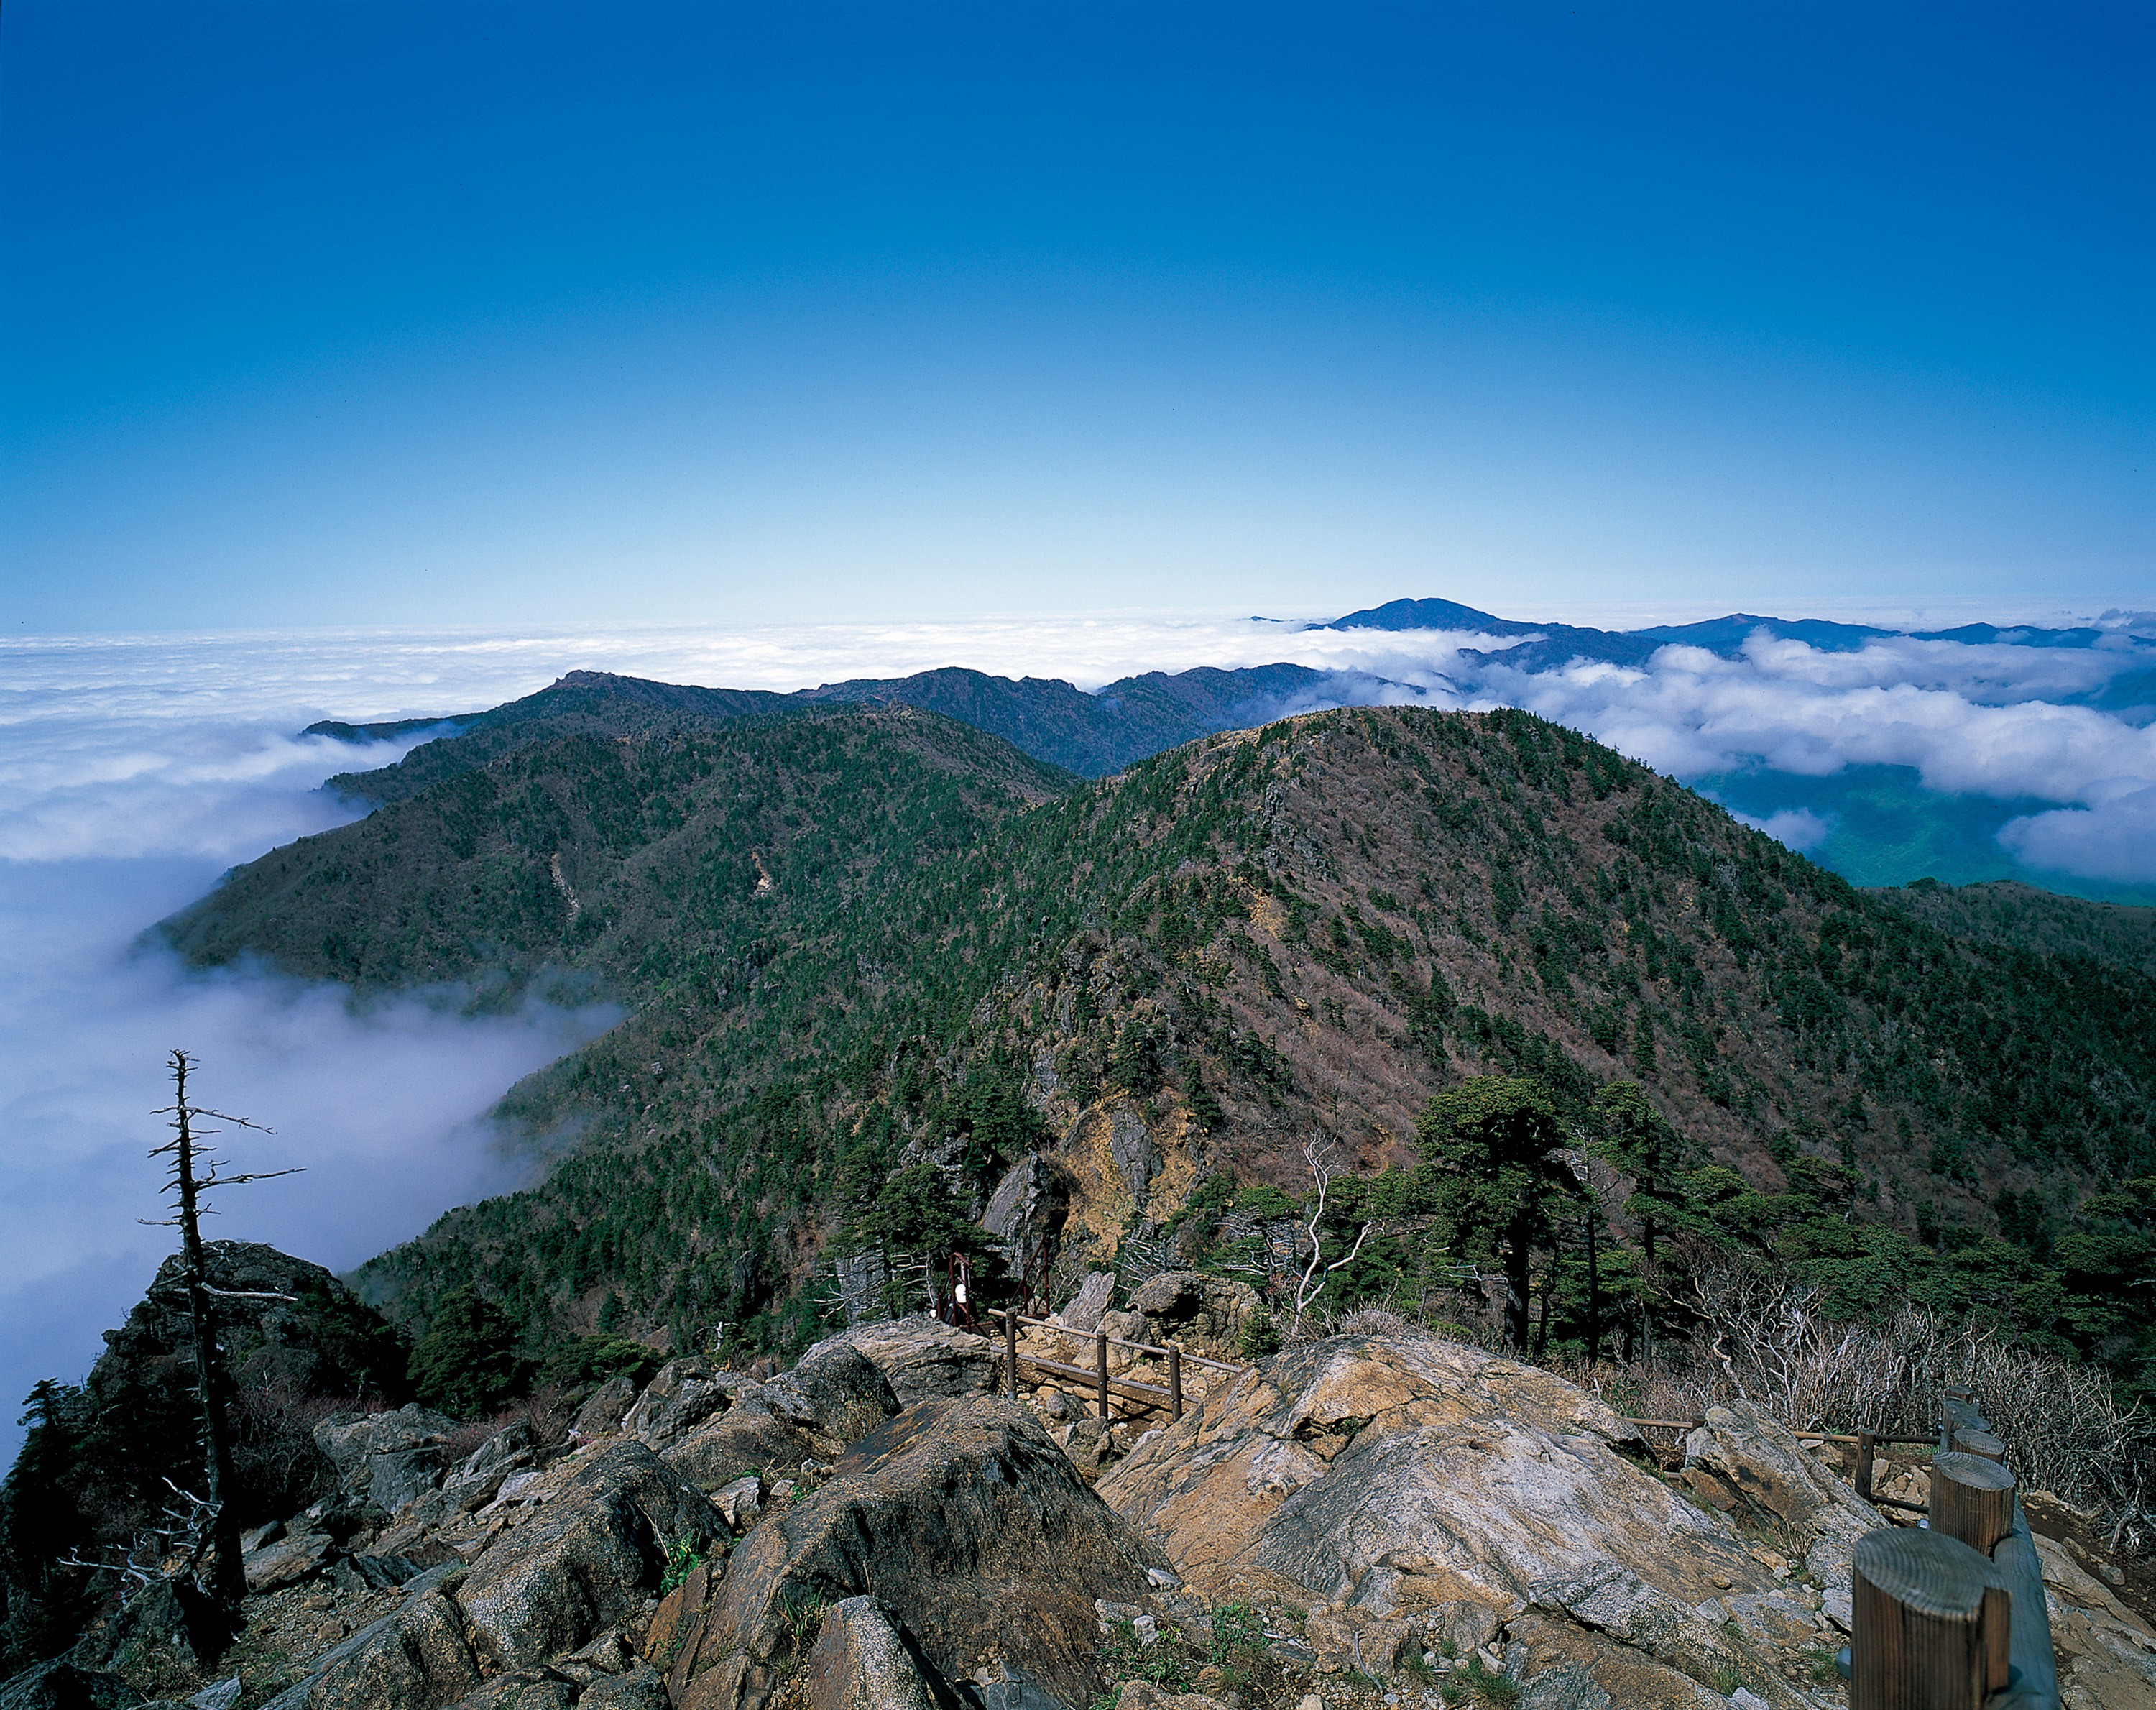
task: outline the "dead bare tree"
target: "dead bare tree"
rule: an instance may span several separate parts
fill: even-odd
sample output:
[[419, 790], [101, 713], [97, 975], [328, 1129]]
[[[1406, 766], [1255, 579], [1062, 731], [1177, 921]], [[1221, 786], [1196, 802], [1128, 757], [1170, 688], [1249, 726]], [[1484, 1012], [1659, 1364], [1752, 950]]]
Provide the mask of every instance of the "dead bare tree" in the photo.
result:
[[1298, 1327], [1306, 1312], [1322, 1293], [1333, 1275], [1355, 1259], [1374, 1225], [1368, 1221], [1363, 1224], [1348, 1253], [1328, 1264], [1323, 1261], [1323, 1224], [1330, 1187], [1337, 1173], [1332, 1147], [1313, 1140], [1304, 1143], [1303, 1153], [1317, 1188], [1315, 1204], [1305, 1222], [1311, 1256], [1296, 1285], [1293, 1325]]
[[167, 1066], [175, 1086], [175, 1103], [152, 1113], [170, 1116], [175, 1137], [150, 1150], [149, 1157], [170, 1158], [172, 1170], [163, 1187], [174, 1214], [166, 1219], [138, 1220], [156, 1226], [175, 1226], [181, 1230], [183, 1285], [187, 1292], [202, 1417], [205, 1489], [201, 1497], [175, 1491], [198, 1509], [190, 1523], [206, 1522], [209, 1553], [209, 1594], [225, 1608], [236, 1610], [246, 1591], [241, 1561], [231, 1425], [224, 1404], [225, 1379], [218, 1360], [213, 1302], [217, 1297], [275, 1297], [215, 1288], [208, 1279], [199, 1225], [202, 1216], [216, 1214], [202, 1197], [213, 1189], [298, 1173], [293, 1168], [225, 1175], [223, 1161], [204, 1149], [204, 1143], [224, 1130], [201, 1126], [207, 1120], [268, 1134], [274, 1132], [257, 1123], [191, 1102], [187, 1081], [197, 1060], [177, 1048], [171, 1053]]

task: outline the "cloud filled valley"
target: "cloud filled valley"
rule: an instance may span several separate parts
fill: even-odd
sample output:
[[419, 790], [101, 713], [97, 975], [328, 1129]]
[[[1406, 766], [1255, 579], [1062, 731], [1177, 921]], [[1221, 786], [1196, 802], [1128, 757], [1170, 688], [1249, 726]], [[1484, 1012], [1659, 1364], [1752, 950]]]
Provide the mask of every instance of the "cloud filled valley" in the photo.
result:
[[78, 1377], [164, 1251], [150, 1163], [165, 1053], [181, 1045], [203, 1057], [204, 1095], [279, 1131], [245, 1143], [249, 1163], [308, 1171], [231, 1197], [218, 1234], [264, 1239], [341, 1269], [416, 1232], [446, 1207], [516, 1184], [532, 1168], [485, 1119], [511, 1084], [612, 1024], [608, 1009], [465, 1016], [449, 994], [352, 1007], [339, 989], [259, 970], [195, 975], [138, 939], [144, 928], [204, 892], [226, 867], [354, 816], [318, 788], [330, 775], [393, 760], [418, 738], [364, 747], [295, 734], [315, 718], [386, 719], [470, 712], [516, 696], [580, 666], [697, 684], [781, 690], [952, 665], [1099, 686], [1138, 672], [1293, 662], [1330, 672], [1339, 695], [1444, 707], [1527, 706], [1707, 791], [1782, 840], [1866, 883], [2007, 876], [2126, 901], [2156, 898], [2156, 619], [2112, 614], [2064, 644], [2035, 632], [1964, 641], [1883, 634], [1831, 648], [1760, 631], [1724, 650], [1673, 644], [1628, 665], [1583, 656], [1537, 670], [1507, 662], [1523, 638], [1466, 629], [1383, 630], [1244, 619], [1131, 618], [524, 635], [326, 634], [44, 640], [10, 644], [0, 722], [0, 1112], [12, 1135], [0, 1384], [18, 1397], [39, 1376]]

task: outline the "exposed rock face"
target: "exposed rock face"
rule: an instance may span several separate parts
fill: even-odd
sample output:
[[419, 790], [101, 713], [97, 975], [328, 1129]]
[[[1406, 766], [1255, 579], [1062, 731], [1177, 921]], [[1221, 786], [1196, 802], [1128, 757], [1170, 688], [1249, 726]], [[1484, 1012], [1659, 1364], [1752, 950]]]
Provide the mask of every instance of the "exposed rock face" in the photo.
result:
[[1261, 1310], [1261, 1302], [1253, 1288], [1232, 1280], [1184, 1271], [1158, 1274], [1141, 1286], [1130, 1302], [1130, 1309], [1145, 1322], [1142, 1339], [1158, 1343], [1176, 1339], [1201, 1353], [1230, 1354], [1239, 1347], [1245, 1329]]
[[580, 1407], [572, 1428], [582, 1435], [589, 1439], [619, 1430], [628, 1410], [634, 1404], [639, 1393], [633, 1379], [624, 1373], [613, 1378], [591, 1395]]
[[[271, 1375], [303, 1394], [352, 1394], [371, 1386], [392, 1347], [354, 1343], [349, 1336], [326, 1335], [308, 1310], [311, 1302], [350, 1310], [361, 1321], [374, 1318], [328, 1270], [263, 1244], [218, 1240], [204, 1244], [207, 1279], [223, 1293], [215, 1302], [220, 1340], [236, 1369], [246, 1374]], [[192, 1372], [192, 1327], [179, 1255], [161, 1263], [156, 1278], [120, 1328], [105, 1333], [106, 1348], [86, 1382], [100, 1398], [124, 1379], [161, 1374], [178, 1365]]]
[[1088, 1273], [1077, 1295], [1056, 1316], [1061, 1324], [1069, 1328], [1091, 1333], [1098, 1329], [1109, 1307], [1116, 1279], [1111, 1272]]
[[763, 1386], [746, 1383], [732, 1399], [732, 1404], [693, 1433], [663, 1451], [667, 1462], [705, 1492], [715, 1492], [750, 1473], [765, 1469], [791, 1470], [807, 1459], [829, 1458], [818, 1454], [819, 1442], [800, 1429], [765, 1395]]
[[858, 1348], [844, 1343], [824, 1343], [811, 1349], [790, 1371], [772, 1379], [763, 1388], [767, 1400], [798, 1429], [827, 1441], [831, 1453], [870, 1433], [901, 1410], [897, 1396], [882, 1371]]
[[328, 1653], [316, 1677], [274, 1701], [274, 1710], [424, 1710], [455, 1702], [481, 1686], [481, 1672], [459, 1608], [444, 1591], [432, 1589]]
[[1512, 1636], [1503, 1671], [1507, 1680], [1526, 1682], [1517, 1702], [1529, 1710], [1729, 1710], [1735, 1701], [1677, 1668], [1573, 1622], [1529, 1610], [1508, 1624]]
[[[922, 1318], [835, 1336], [763, 1382], [677, 1360], [641, 1399], [618, 1393], [608, 1404], [660, 1441], [619, 1432], [567, 1451], [514, 1425], [444, 1471], [440, 1417], [418, 1409], [326, 1422], [321, 1448], [353, 1491], [250, 1535], [248, 1647], [190, 1654], [176, 1589], [144, 1594], [56, 1669], [0, 1687], [0, 1709], [136, 1701], [121, 1680], [201, 1679], [213, 1655], [249, 1671], [248, 1702], [309, 1669], [269, 1710], [1059, 1710], [1096, 1699], [1105, 1638], [1203, 1661], [1223, 1602], [1249, 1601], [1266, 1630], [1269, 1710], [1371, 1676], [1414, 1702], [1434, 1675], [1451, 1691], [1500, 1673], [1532, 1710], [1729, 1709], [1815, 1710], [1811, 1671], [1840, 1641], [1826, 1615], [1846, 1613], [1848, 1545], [1879, 1519], [1776, 1421], [1743, 1407], [1714, 1410], [1686, 1444], [1697, 1507], [1634, 1464], [1635, 1435], [1594, 1398], [1537, 1369], [1418, 1334], [1345, 1336], [1291, 1350], [1203, 1398], [1183, 1423], [1150, 1432], [1086, 1418], [1046, 1429], [1030, 1404], [988, 1398], [998, 1350], [983, 1340]], [[2069, 1710], [2156, 1710], [2156, 1636], [2066, 1548], [2041, 1540]], [[1140, 1288], [1128, 1313], [1107, 1311], [1112, 1278], [1096, 1273], [1068, 1315], [1120, 1332], [1230, 1333], [1243, 1302], [1235, 1286], [1173, 1272]], [[1225, 1710], [1218, 1700], [1128, 1682], [1123, 1710]], [[385, 1525], [376, 1490], [414, 1466], [437, 1482]], [[669, 1561], [701, 1556], [677, 1590], [657, 1598]], [[1224, 1695], [1233, 1677], [1222, 1662], [1198, 1682]]]
[[855, 1327], [814, 1346], [804, 1358], [811, 1359], [839, 1345], [853, 1348], [873, 1363], [888, 1381], [900, 1406], [907, 1407], [924, 1399], [958, 1398], [991, 1391], [997, 1383], [997, 1356], [992, 1345], [982, 1338], [921, 1313], [895, 1321]]
[[243, 1559], [247, 1589], [252, 1593], [265, 1592], [305, 1579], [325, 1566], [337, 1546], [326, 1533], [310, 1532], [290, 1536], [246, 1553]]
[[1029, 1154], [1006, 1172], [993, 1193], [981, 1222], [1003, 1245], [1012, 1273], [1022, 1278], [1038, 1279], [1052, 1257], [1068, 1214], [1070, 1192], [1060, 1176], [1038, 1153]]
[[536, 1518], [484, 1553], [454, 1594], [475, 1634], [475, 1648], [494, 1666], [534, 1666], [587, 1642], [600, 1630], [628, 1620], [645, 1593], [657, 1588], [670, 1544], [704, 1547], [724, 1535], [723, 1521], [701, 1492], [641, 1444], [624, 1442], [608, 1447], [577, 1471]]
[[129, 1710], [143, 1703], [142, 1697], [119, 1677], [79, 1667], [64, 1657], [44, 1663], [17, 1675], [0, 1687], [0, 1710]]
[[[278, 1710], [439, 1710], [511, 1681], [537, 1693], [516, 1703], [577, 1702], [579, 1683], [558, 1660], [634, 1617], [643, 1599], [660, 1584], [670, 1546], [705, 1547], [723, 1534], [723, 1523], [706, 1499], [642, 1443], [622, 1440], [597, 1452], [583, 1464], [559, 1471], [534, 1520], [495, 1538], [470, 1571], [449, 1574], [318, 1660], [316, 1675], [276, 1701]], [[593, 1661], [588, 1673], [608, 1672]]]
[[621, 1429], [658, 1449], [680, 1440], [729, 1404], [732, 1397], [750, 1380], [735, 1374], [722, 1372], [707, 1358], [691, 1357], [670, 1362], [660, 1370], [622, 1418]]
[[903, 1635], [887, 1610], [872, 1597], [859, 1596], [840, 1600], [826, 1610], [819, 1637], [808, 1661], [808, 1699], [812, 1710], [932, 1710], [959, 1702], [955, 1696], [906, 1642]]
[[1142, 1212], [1146, 1207], [1153, 1179], [1162, 1168], [1161, 1151], [1137, 1111], [1119, 1103], [1110, 1114], [1110, 1151], [1113, 1163], [1129, 1190], [1134, 1204]]
[[1534, 1603], [1538, 1609], [1568, 1617], [1579, 1625], [1608, 1636], [1697, 1680], [1710, 1679], [1724, 1671], [1753, 1683], [1752, 1689], [1777, 1710], [1808, 1710], [1807, 1701], [1770, 1669], [1763, 1667], [1753, 1647], [1736, 1641], [1722, 1626], [1666, 1592], [1647, 1584], [1631, 1571], [1611, 1564], [1569, 1579], [1543, 1582], [1536, 1587]]
[[[716, 1491], [754, 1471], [790, 1472], [808, 1461], [828, 1460], [898, 1410], [897, 1398], [877, 1367], [852, 1346], [832, 1342], [820, 1345], [793, 1371], [761, 1384], [728, 1373], [724, 1384], [709, 1383], [696, 1404], [699, 1410], [711, 1404], [703, 1424], [664, 1450], [668, 1462], [705, 1491]], [[641, 1399], [628, 1417], [632, 1428], [645, 1408]]]
[[684, 1710], [755, 1710], [804, 1659], [788, 1615], [788, 1608], [875, 1593], [945, 1677], [961, 1677], [982, 1653], [1011, 1658], [1067, 1703], [1086, 1703], [1098, 1688], [1096, 1599], [1127, 1600], [1145, 1594], [1158, 1556], [1091, 1492], [1025, 1408], [983, 1398], [966, 1403], [921, 1403], [866, 1439], [839, 1463], [828, 1486], [799, 1507], [775, 1512], [744, 1542], [711, 1602], [682, 1642], [670, 1682]]
[[393, 1411], [363, 1415], [344, 1413], [332, 1415], [314, 1429], [315, 1443], [336, 1471], [341, 1488], [348, 1495], [391, 1515], [434, 1488], [444, 1474], [444, 1461], [439, 1446], [455, 1428], [455, 1421], [413, 1403]]
[[507, 1480], [532, 1466], [538, 1455], [537, 1444], [529, 1425], [520, 1420], [490, 1438], [445, 1476], [439, 1488], [418, 1498], [402, 1517], [424, 1525], [438, 1525], [484, 1507], [495, 1498]]
[[1776, 1583], [1722, 1522], [1689, 1506], [1615, 1451], [1637, 1435], [1601, 1402], [1545, 1372], [1435, 1338], [1334, 1338], [1283, 1353], [1137, 1448], [1100, 1486], [1101, 1495], [1137, 1527], [1162, 1538], [1173, 1566], [1211, 1595], [1314, 1596], [1386, 1615], [1466, 1600], [1514, 1610], [1533, 1600], [1537, 1586], [1616, 1564], [1690, 1607], [1723, 1589], [1768, 1590]]
[[1851, 1554], [1856, 1538], [1889, 1523], [1882, 1514], [1804, 1451], [1785, 1425], [1742, 1402], [1707, 1410], [1703, 1424], [1685, 1439], [1685, 1472], [1688, 1481], [1717, 1507], [1743, 1504], [1800, 1528], [1806, 1537], [1805, 1564], [1823, 1584], [1845, 1593], [1851, 1582]]

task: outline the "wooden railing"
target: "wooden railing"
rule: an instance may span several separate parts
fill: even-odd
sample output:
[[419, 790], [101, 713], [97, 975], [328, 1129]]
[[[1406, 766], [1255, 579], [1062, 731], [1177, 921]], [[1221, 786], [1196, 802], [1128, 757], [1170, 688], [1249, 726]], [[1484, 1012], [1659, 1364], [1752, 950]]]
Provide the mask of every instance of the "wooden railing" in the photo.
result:
[[[1174, 1344], [1152, 1345], [1110, 1336], [1104, 1329], [1090, 1332], [1000, 1308], [993, 1315], [1002, 1321], [1006, 1385], [1012, 1399], [1017, 1397], [1021, 1365], [1030, 1366], [1040, 1379], [1053, 1384], [1081, 1384], [1094, 1396], [1101, 1419], [1111, 1418], [1111, 1398], [1167, 1409], [1173, 1419], [1180, 1420], [1185, 1407], [1182, 1370], [1186, 1364], [1240, 1376], [1250, 1368], [1188, 1353]], [[1062, 1337], [1092, 1342], [1095, 1357], [1092, 1369], [1024, 1352], [1018, 1345], [1020, 1326], [1041, 1328]], [[1168, 1382], [1164, 1386], [1110, 1374], [1109, 1348], [1123, 1348], [1165, 1363]]]
[[1948, 1389], [1932, 1465], [1929, 1524], [1925, 1529], [1887, 1528], [1859, 1538], [1854, 1552], [1852, 1641], [1845, 1655], [1852, 1710], [1934, 1710], [1934, 1707], [1983, 1707], [1983, 1710], [2059, 1710], [2056, 1671], [2041, 1565], [2001, 1440], [1991, 1432], [1967, 1389]]
[[[1789, 1434], [1799, 1440], [1820, 1441], [1856, 1447], [1858, 1452], [1854, 1485], [1862, 1499], [1874, 1505], [1923, 1513], [1923, 1506], [1875, 1494], [1874, 1488], [1876, 1453], [1879, 1449], [1894, 1446], [1933, 1446], [1933, 1437], [1897, 1436], [1871, 1432], [1844, 1433], [1795, 1430]], [[1627, 1418], [1625, 1422], [1638, 1426], [1686, 1432], [1701, 1428], [1705, 1421]]]

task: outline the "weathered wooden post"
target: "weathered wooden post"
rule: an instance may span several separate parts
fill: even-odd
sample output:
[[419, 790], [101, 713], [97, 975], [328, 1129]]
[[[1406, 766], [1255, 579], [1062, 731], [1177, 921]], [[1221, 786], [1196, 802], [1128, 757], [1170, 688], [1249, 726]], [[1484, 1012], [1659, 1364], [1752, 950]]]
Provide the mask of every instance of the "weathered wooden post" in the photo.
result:
[[1851, 1710], [1979, 1710], [1986, 1697], [2008, 1684], [2012, 1601], [2005, 1579], [1990, 1561], [1968, 1545], [1938, 1531], [1889, 1528], [1867, 1533], [1854, 1546]]
[[1019, 1394], [1018, 1331], [1018, 1314], [1015, 1308], [1006, 1308], [1004, 1313], [1005, 1350], [1010, 1399], [1016, 1401]]
[[1866, 1502], [1872, 1501], [1876, 1435], [1869, 1430], [1858, 1433], [1857, 1461], [1856, 1476], [1856, 1487], [1858, 1494]]
[[1096, 1345], [1098, 1410], [1100, 1418], [1106, 1421], [1111, 1416], [1109, 1384], [1109, 1337], [1105, 1329], [1097, 1330]]
[[1181, 1354], [1179, 1346], [1171, 1343], [1168, 1348], [1168, 1384], [1170, 1391], [1172, 1417], [1178, 1420], [1183, 1416], [1183, 1403]]
[[1962, 1454], [1979, 1457], [1996, 1462], [2003, 1462], [2005, 1449], [2003, 1440], [1987, 1430], [1980, 1429], [1962, 1428], [1953, 1433], [1953, 1450]]
[[1932, 1531], [1955, 1538], [1989, 1558], [2000, 1540], [2012, 1533], [2015, 1480], [2014, 1475], [1997, 1461], [1972, 1453], [1958, 1452], [1934, 1456], [1930, 1470], [1930, 1523]]
[[1972, 1392], [1965, 1385], [1946, 1385], [1941, 1404], [1941, 1429], [1938, 1453], [1955, 1451], [1957, 1434], [1963, 1430], [1989, 1431], [1989, 1425], [1974, 1403]]

